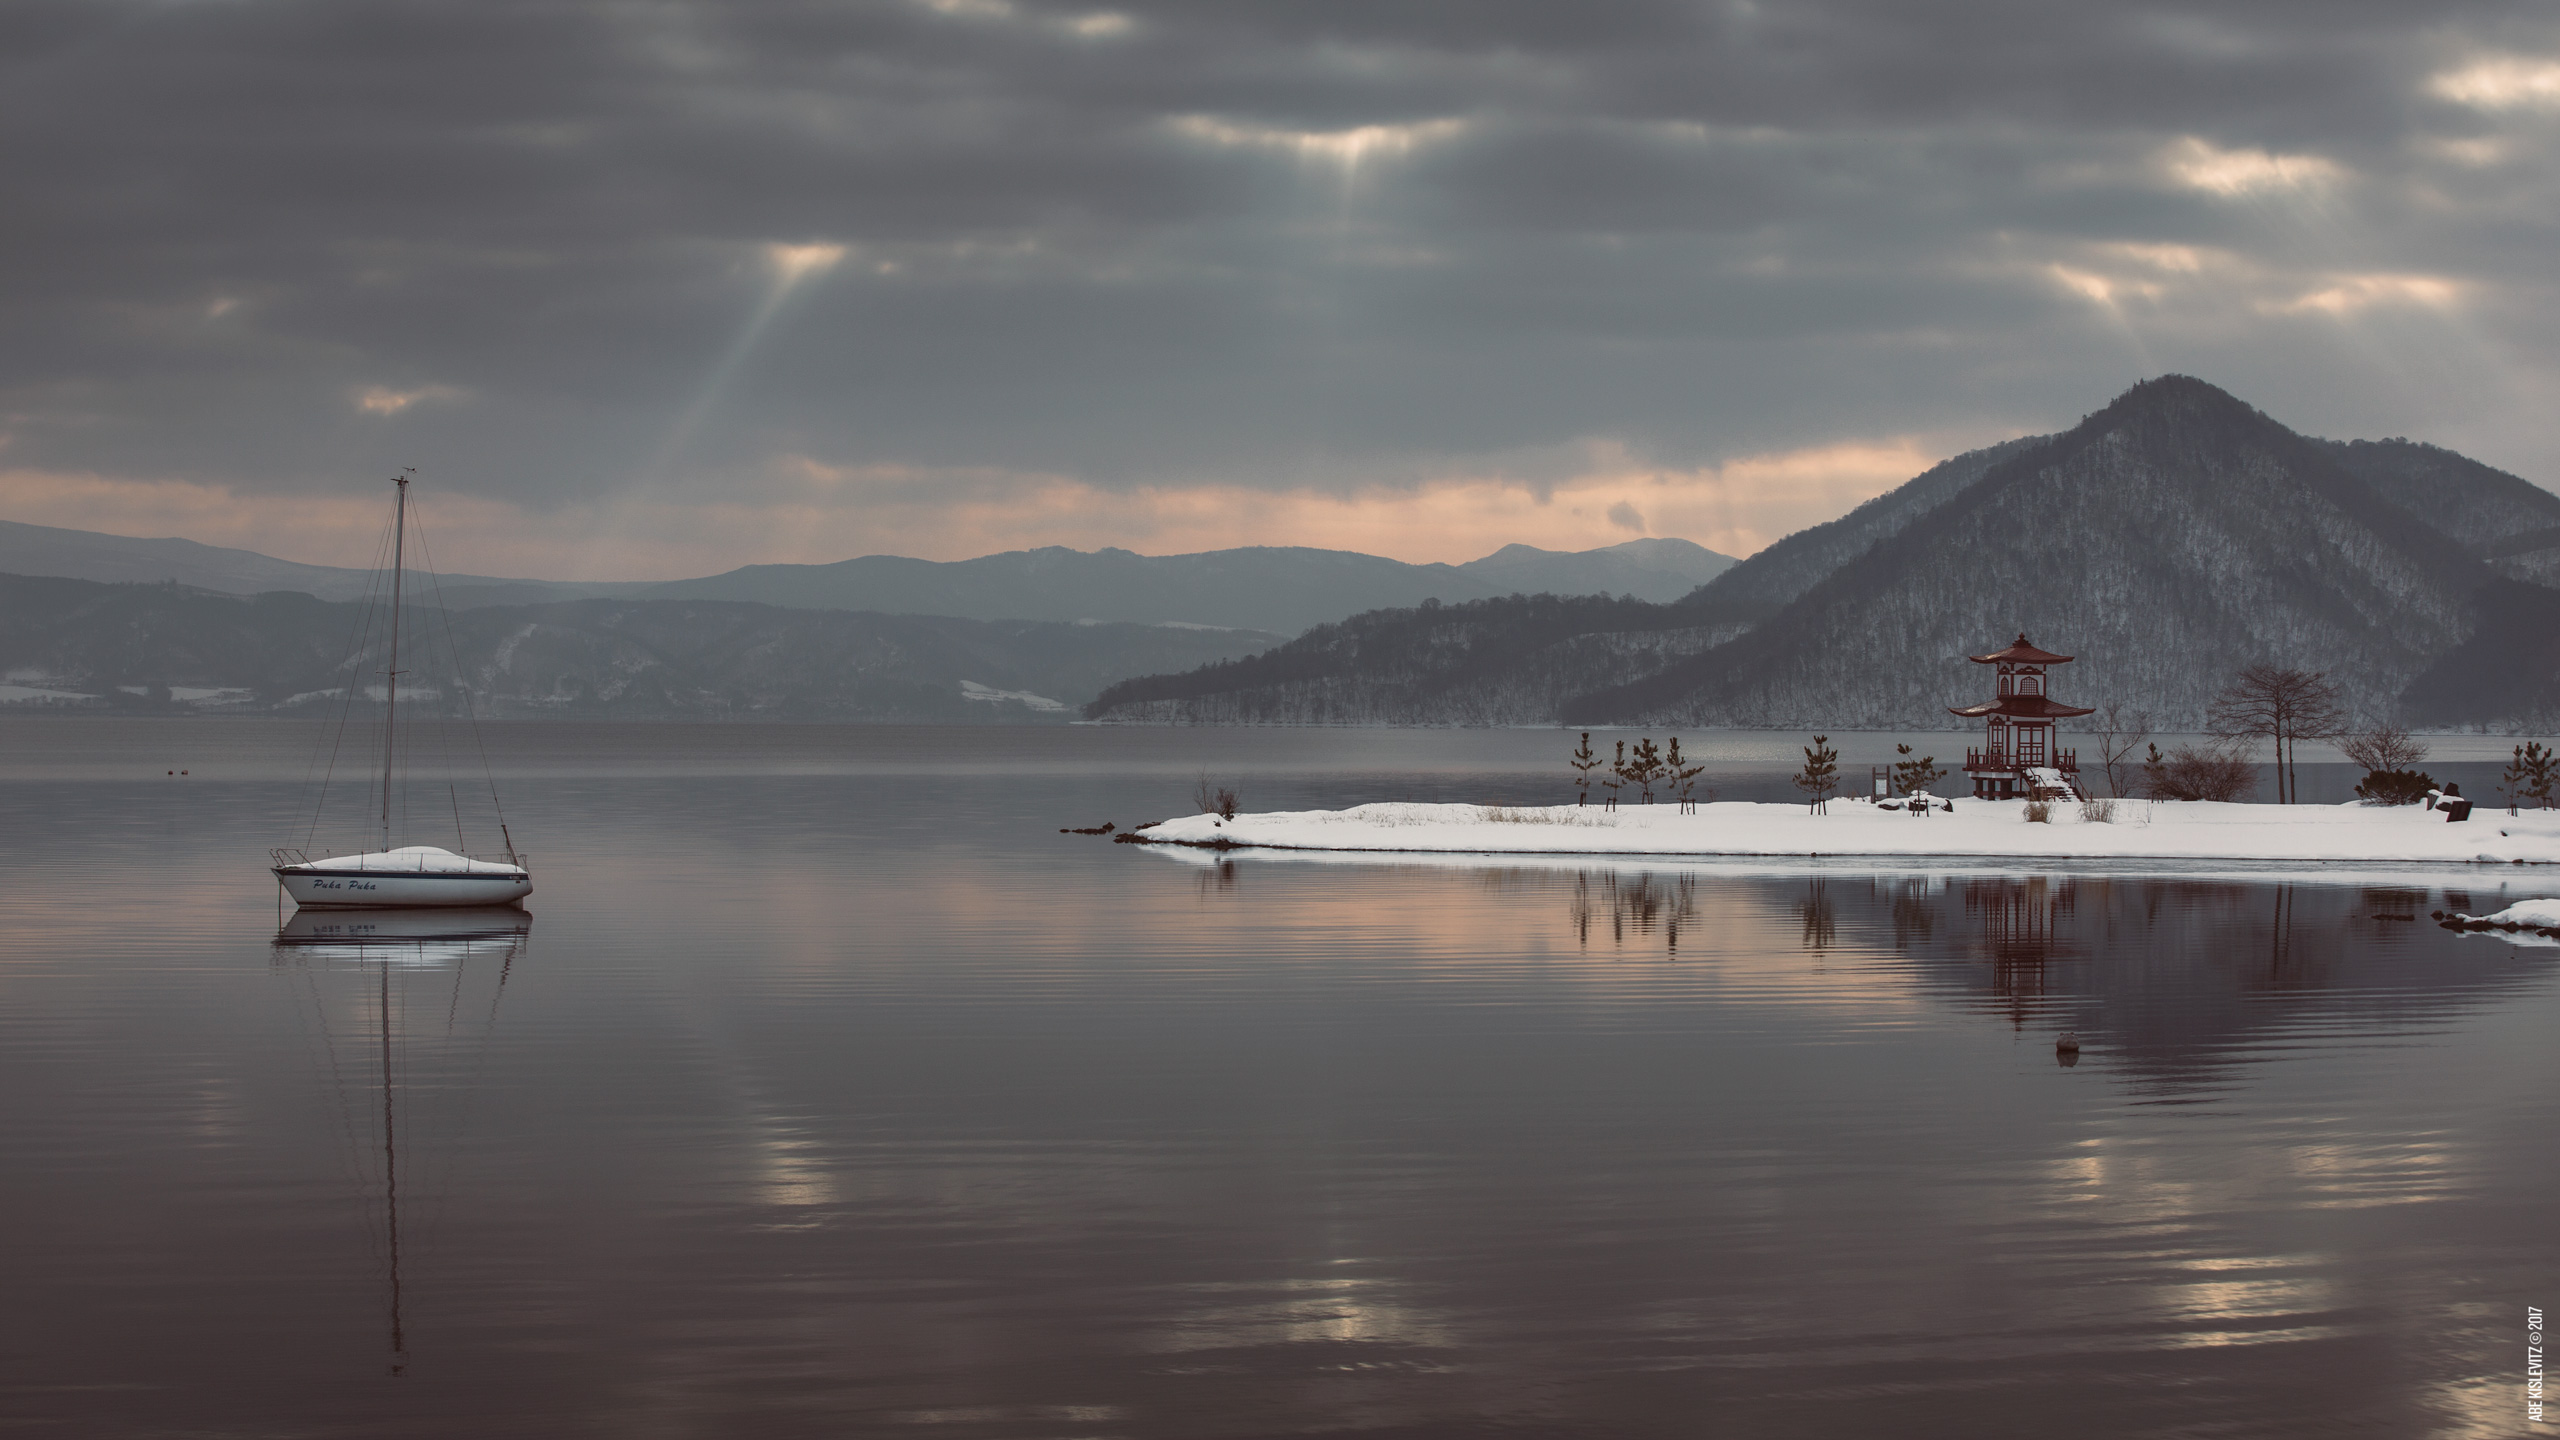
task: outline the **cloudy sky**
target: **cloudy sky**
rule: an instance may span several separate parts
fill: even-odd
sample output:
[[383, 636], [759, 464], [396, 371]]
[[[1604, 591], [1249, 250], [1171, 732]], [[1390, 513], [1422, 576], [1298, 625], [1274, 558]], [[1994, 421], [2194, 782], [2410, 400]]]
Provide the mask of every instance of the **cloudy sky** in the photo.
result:
[[637, 579], [885, 551], [945, 559], [1045, 543], [1163, 553], [1245, 544], [1312, 544], [1455, 562], [1513, 541], [1575, 549], [1653, 533], [1745, 554], [1981, 442], [2064, 427], [2146, 374], [2196, 373], [2311, 434], [2426, 438], [2559, 486], [2560, 16], [2550, 4], [1829, 0], [1051, 3], [1047, 0], [381, 0], [17, 0], [0, 10], [8, 185], [0, 261], [0, 519], [242, 545], [306, 561], [364, 564], [392, 469], [419, 469], [447, 570]]

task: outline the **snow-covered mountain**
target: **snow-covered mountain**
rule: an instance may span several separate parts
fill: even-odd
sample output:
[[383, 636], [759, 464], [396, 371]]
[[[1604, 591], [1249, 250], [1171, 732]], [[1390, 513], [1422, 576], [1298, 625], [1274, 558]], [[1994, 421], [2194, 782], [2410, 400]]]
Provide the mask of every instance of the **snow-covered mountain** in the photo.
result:
[[1265, 656], [1186, 676], [1145, 677], [1104, 692], [1092, 713], [1133, 719], [1400, 720], [1410, 723], [1606, 723], [1865, 728], [1950, 724], [1944, 707], [1983, 698], [1984, 677], [1963, 659], [2025, 634], [2079, 660], [2055, 675], [2057, 698], [2146, 709], [2167, 726], [2192, 726], [2235, 670], [2261, 660], [2330, 672], [2365, 713], [2449, 722], [2493, 720], [2560, 700], [2560, 681], [2529, 673], [2500, 688], [2472, 686], [2449, 714], [2446, 685], [2413, 695], [2420, 678], [2552, 591], [2522, 582], [2545, 551], [2518, 545], [2560, 525], [2560, 497], [2457, 455], [2400, 440], [2345, 446], [2302, 437], [2206, 382], [2173, 375], [2139, 385], [2065, 434], [2018, 441], [1952, 460], [1841, 519], [1789, 537], [1673, 604], [1586, 611], [1589, 628], [1565, 635], [1511, 601], [1370, 617], [1315, 632]]

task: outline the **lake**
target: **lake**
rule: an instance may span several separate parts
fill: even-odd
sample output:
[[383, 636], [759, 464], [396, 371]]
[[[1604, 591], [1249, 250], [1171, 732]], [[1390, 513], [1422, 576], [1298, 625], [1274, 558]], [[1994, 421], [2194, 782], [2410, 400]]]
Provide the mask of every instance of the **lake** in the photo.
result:
[[[0, 964], [0, 1423], [37, 1435], [1800, 1436], [2503, 1436], [2524, 1433], [2525, 1309], [2558, 1300], [2560, 945], [2437, 929], [2426, 914], [2560, 893], [2539, 871], [1619, 863], [1168, 854], [1059, 830], [1178, 814], [1204, 774], [1267, 809], [1391, 799], [1565, 800], [1558, 733], [519, 724], [486, 727], [493, 768], [538, 882], [527, 920], [363, 934], [360, 918], [280, 915], [265, 849], [302, 842], [312, 731], [290, 722], [0, 719], [6, 909]], [[1778, 798], [1803, 736], [1709, 735], [1695, 744], [1727, 798]], [[1843, 737], [1852, 766], [1891, 759], [1891, 737]], [[2454, 758], [2494, 773], [2485, 739]]]

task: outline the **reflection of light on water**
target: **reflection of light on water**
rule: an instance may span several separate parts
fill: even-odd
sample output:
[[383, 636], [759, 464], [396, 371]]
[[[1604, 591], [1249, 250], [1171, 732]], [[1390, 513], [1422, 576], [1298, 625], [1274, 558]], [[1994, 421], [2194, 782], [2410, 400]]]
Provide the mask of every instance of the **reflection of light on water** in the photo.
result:
[[1008, 1422], [1043, 1422], [1090, 1423], [1115, 1421], [1127, 1418], [1129, 1411], [1121, 1406], [1060, 1405], [953, 1407], [892, 1412], [888, 1418], [897, 1423], [920, 1424], [982, 1424]]
[[2295, 1175], [2311, 1180], [2313, 1197], [2303, 1202], [2309, 1208], [2340, 1209], [2438, 1201], [2448, 1197], [2447, 1184], [2454, 1171], [2449, 1154], [2424, 1142], [2292, 1147], [2286, 1154]]
[[[2316, 1256], [2252, 1256], [2244, 1257], [2196, 1257], [2176, 1262], [2171, 1275], [2150, 1286], [2167, 1317], [2188, 1324], [2304, 1317], [2341, 1310], [2345, 1298], [2334, 1274], [2315, 1274], [2327, 1261]], [[2284, 1327], [2189, 1329], [2161, 1337], [2171, 1348], [2281, 1343], [2349, 1334], [2351, 1327], [2323, 1324], [2300, 1324]]]
[[837, 1204], [842, 1198], [837, 1180], [821, 1154], [822, 1146], [803, 1129], [776, 1118], [758, 1116], [749, 1121], [748, 1141], [754, 1169], [752, 1181], [763, 1203], [776, 1206], [812, 1206]]
[[208, 1077], [192, 1098], [190, 1118], [186, 1127], [195, 1137], [208, 1142], [225, 1141], [243, 1130], [242, 1107], [236, 1080], [226, 1077]]
[[1454, 1344], [1454, 1332], [1445, 1317], [1389, 1299], [1387, 1281], [1361, 1277], [1334, 1277], [1251, 1283], [1218, 1283], [1180, 1287], [1184, 1293], [1205, 1296], [1258, 1291], [1263, 1298], [1209, 1304], [1179, 1317], [1149, 1349], [1158, 1353], [1312, 1342], [1349, 1342], [1434, 1347]]

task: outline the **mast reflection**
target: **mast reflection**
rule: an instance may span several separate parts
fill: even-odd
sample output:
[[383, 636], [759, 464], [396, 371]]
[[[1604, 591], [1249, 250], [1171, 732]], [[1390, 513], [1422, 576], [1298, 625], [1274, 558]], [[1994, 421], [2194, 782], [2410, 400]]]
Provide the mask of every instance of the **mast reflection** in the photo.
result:
[[[409, 1359], [403, 1307], [402, 1142], [437, 1135], [437, 1127], [402, 1109], [401, 1083], [421, 1066], [461, 1069], [460, 1084], [437, 1081], [430, 1087], [466, 1101], [479, 1052], [493, 1031], [506, 985], [529, 936], [531, 916], [520, 908], [296, 912], [272, 940], [274, 968], [302, 980], [360, 1171], [378, 1158], [385, 1268], [389, 1376], [405, 1376]], [[359, 1067], [342, 1064], [341, 1040], [358, 1040], [371, 1050]], [[468, 1019], [462, 1001], [475, 982], [490, 987], [485, 1013], [475, 1004]], [[378, 1107], [349, 1086], [350, 1071], [380, 1088]], [[379, 1137], [357, 1138], [359, 1113], [368, 1126], [378, 1115]], [[444, 1000], [419, 1015], [414, 999]], [[438, 1139], [448, 1143], [460, 1138], [448, 1128]]]

